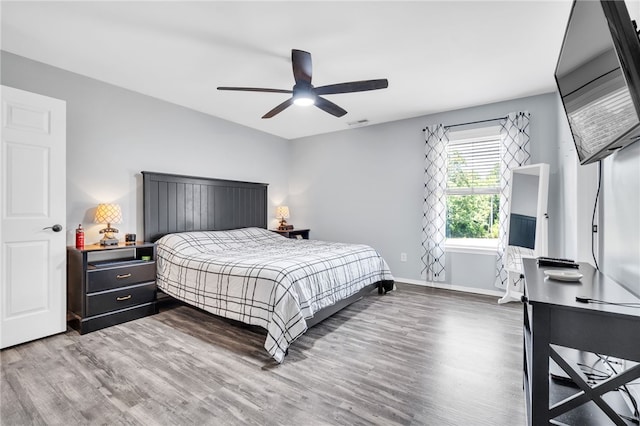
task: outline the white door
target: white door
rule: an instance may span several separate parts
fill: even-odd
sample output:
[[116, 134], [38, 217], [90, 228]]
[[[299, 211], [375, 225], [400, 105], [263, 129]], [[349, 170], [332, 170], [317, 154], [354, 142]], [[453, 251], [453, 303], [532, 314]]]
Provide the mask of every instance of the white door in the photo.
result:
[[64, 331], [66, 326], [66, 233], [59, 226], [66, 224], [66, 102], [1, 85], [2, 113], [0, 164], [0, 252], [0, 349]]

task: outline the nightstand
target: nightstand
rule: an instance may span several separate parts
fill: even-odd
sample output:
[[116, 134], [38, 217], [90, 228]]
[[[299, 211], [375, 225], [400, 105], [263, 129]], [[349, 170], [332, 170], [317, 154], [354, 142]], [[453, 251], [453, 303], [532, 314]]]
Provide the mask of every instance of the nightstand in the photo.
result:
[[156, 313], [156, 247], [154, 243], [139, 242], [134, 244], [121, 243], [113, 246], [88, 245], [81, 249], [67, 246], [67, 305], [69, 324], [83, 334]]
[[296, 239], [300, 238], [305, 239], [309, 239], [309, 234], [310, 230], [308, 229], [301, 229], [281, 230], [273, 229], [272, 231], [277, 233], [288, 238]]

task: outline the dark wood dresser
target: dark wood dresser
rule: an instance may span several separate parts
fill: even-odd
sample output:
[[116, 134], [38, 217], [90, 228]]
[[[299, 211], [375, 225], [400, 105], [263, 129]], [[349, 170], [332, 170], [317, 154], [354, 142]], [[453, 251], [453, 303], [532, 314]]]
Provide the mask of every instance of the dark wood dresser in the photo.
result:
[[154, 243], [139, 242], [131, 245], [122, 243], [112, 246], [89, 245], [80, 250], [73, 247], [67, 247], [67, 306], [70, 325], [82, 334], [156, 313], [156, 247]]

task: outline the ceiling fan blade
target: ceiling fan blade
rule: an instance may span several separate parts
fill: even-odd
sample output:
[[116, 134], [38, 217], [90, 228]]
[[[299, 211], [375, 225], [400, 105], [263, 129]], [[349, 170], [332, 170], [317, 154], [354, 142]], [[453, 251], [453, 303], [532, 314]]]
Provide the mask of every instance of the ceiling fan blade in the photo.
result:
[[262, 119], [267, 119], [272, 117], [281, 112], [293, 104], [293, 98], [289, 98], [289, 99], [282, 103], [277, 106], [268, 112], [263, 116], [262, 115]]
[[237, 87], [217, 87], [217, 90], [238, 91], [264, 92], [277, 93], [286, 93], [291, 94], [292, 90], [261, 88]]
[[334, 103], [316, 95], [315, 106], [316, 106], [324, 111], [337, 117], [343, 117], [348, 112]]
[[388, 87], [388, 79], [377, 79], [375, 80], [369, 80], [349, 82], [317, 87], [314, 90], [317, 95], [322, 95], [346, 93], [374, 90], [383, 89]]
[[310, 53], [302, 50], [292, 49], [292, 64], [294, 77], [296, 84], [303, 82], [311, 85], [312, 73], [312, 62]]

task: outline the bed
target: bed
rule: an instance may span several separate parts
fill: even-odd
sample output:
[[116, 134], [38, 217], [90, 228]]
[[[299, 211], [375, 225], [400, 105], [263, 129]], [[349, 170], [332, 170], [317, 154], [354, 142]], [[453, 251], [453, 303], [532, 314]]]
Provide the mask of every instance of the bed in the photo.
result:
[[310, 327], [376, 288], [381, 294], [393, 288], [393, 278], [384, 259], [370, 246], [310, 240], [289, 239], [267, 230], [267, 184], [184, 176], [150, 172], [143, 172], [145, 240], [157, 242], [158, 263], [157, 278], [158, 288], [169, 296], [213, 314], [265, 329], [267, 333], [264, 347], [277, 363], [282, 362], [291, 344]]

